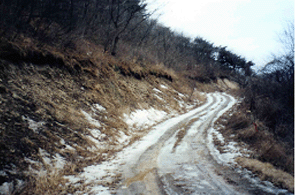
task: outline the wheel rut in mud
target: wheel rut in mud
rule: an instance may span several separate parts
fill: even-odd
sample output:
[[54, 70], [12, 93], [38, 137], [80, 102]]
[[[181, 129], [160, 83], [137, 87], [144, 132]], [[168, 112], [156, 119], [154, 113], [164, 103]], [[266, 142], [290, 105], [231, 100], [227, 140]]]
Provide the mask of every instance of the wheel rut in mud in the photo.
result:
[[135, 194], [172, 194], [222, 194], [226, 195], [247, 194], [266, 194], [262, 191], [249, 183], [250, 182], [235, 171], [234, 167], [225, 166], [217, 162], [214, 156], [212, 156], [208, 142], [208, 130], [213, 127], [215, 121], [235, 104], [236, 100], [231, 96], [223, 93], [213, 93], [208, 95], [208, 100], [204, 105], [174, 119], [170, 119], [161, 124], [156, 127], [157, 131], [164, 132], [158, 137], [156, 141], [139, 154], [137, 159], [131, 164], [126, 163], [123, 168], [123, 181], [122, 186], [118, 189], [116, 194], [126, 194], [130, 195]]
[[[212, 94], [208, 96], [208, 102], [202, 106], [190, 112], [174, 125], [170, 128], [164, 129], [165, 133], [158, 139], [156, 143], [152, 145], [142, 153], [135, 165], [131, 169], [133, 177], [127, 177], [122, 188], [118, 190], [118, 194], [136, 194], [140, 193], [145, 194], [183, 194], [195, 192], [210, 193], [219, 193], [223, 190], [227, 194], [231, 191], [228, 187], [224, 187], [226, 184], [220, 182], [216, 177], [213, 169], [209, 168], [204, 157], [210, 155], [206, 143], [207, 131], [209, 127], [213, 126], [214, 120], [217, 118], [218, 114], [225, 112], [228, 105], [231, 101], [235, 101], [229, 96], [226, 95], [216, 96]], [[185, 167], [188, 166], [194, 169], [195, 173], [200, 172], [195, 176], [199, 176], [199, 180], [202, 180], [202, 183], [198, 183], [199, 188], [190, 185], [191, 181], [185, 181], [185, 177], [182, 178], [182, 183], [180, 178], [175, 179], [175, 173], [180, 172], [185, 173]], [[187, 150], [184, 152], [180, 150], [184, 147], [181, 145], [188, 145]], [[210, 188], [207, 187], [206, 184], [210, 184]]]

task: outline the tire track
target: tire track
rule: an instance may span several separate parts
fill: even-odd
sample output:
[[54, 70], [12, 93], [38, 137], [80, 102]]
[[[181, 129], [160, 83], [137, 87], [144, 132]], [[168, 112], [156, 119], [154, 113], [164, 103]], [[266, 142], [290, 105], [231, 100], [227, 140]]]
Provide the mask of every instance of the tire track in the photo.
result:
[[[234, 99], [229, 96], [218, 93], [208, 95], [208, 102], [204, 105], [184, 115], [182, 120], [167, 129], [163, 129], [165, 132], [157, 141], [141, 154], [138, 160], [131, 169], [133, 177], [126, 177], [122, 187], [117, 192], [117, 194], [199, 194], [239, 194], [223, 181], [221, 177], [216, 176], [210, 164], [210, 155], [206, 143], [207, 131], [218, 117], [230, 107], [228, 106]], [[186, 129], [184, 137], [180, 140], [178, 144], [187, 146], [185, 151], [180, 151], [176, 146], [175, 153], [171, 152], [177, 140], [176, 135], [182, 128]], [[202, 182], [197, 183], [199, 187], [194, 186], [192, 182], [184, 177], [182, 180], [174, 176], [180, 173], [192, 172], [196, 173], [194, 180]], [[165, 164], [170, 163], [169, 166]]]

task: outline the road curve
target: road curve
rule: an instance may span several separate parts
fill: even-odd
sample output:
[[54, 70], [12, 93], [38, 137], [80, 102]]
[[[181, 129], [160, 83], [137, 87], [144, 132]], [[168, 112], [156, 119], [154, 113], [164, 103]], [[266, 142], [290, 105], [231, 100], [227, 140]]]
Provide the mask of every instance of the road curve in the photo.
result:
[[212, 159], [207, 144], [207, 130], [213, 126], [214, 122], [220, 115], [226, 111], [235, 103], [235, 99], [229, 95], [218, 93], [213, 93], [208, 95], [208, 100], [206, 104], [182, 116], [175, 124], [171, 125], [174, 121], [170, 120], [170, 125], [162, 125], [162, 131], [166, 132], [152, 145], [141, 154], [136, 163], [133, 164], [132, 167], [127, 168], [123, 176], [125, 179], [122, 186], [117, 192], [117, 194], [207, 194], [240, 194], [236, 191], [219, 176], [211, 163]]
[[158, 125], [154, 129], [155, 132], [160, 132], [156, 139], [151, 139], [140, 149], [141, 145], [134, 146], [141, 151], [122, 167], [122, 175], [123, 181], [120, 187], [116, 190], [116, 194], [122, 195], [149, 194], [155, 195], [160, 194], [178, 195], [187, 194], [233, 195], [244, 194], [273, 194], [263, 190], [254, 185], [240, 173], [237, 173], [234, 167], [226, 166], [218, 163], [215, 157], [211, 155], [208, 140], [208, 130], [213, 127], [215, 121], [235, 104], [236, 100], [231, 96], [224, 93], [211, 93], [207, 95], [207, 102], [203, 105], [183, 115], [168, 120]]

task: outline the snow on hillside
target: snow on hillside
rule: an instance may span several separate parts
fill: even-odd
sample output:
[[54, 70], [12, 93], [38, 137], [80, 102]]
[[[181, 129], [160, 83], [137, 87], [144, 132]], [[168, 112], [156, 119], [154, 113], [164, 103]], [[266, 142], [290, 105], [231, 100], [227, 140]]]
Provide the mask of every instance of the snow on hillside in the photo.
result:
[[129, 127], [135, 129], [144, 129], [149, 127], [162, 120], [167, 116], [167, 112], [161, 111], [154, 108], [149, 108], [151, 109], [143, 110], [136, 110], [130, 114], [129, 115], [125, 114], [124, 115], [124, 120]]

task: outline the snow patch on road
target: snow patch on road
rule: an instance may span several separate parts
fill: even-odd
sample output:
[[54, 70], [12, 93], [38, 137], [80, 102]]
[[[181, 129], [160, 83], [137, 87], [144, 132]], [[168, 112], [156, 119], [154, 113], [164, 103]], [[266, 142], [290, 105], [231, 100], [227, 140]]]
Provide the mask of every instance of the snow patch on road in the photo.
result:
[[[184, 190], [194, 194], [203, 190], [209, 193], [214, 192], [215, 188], [219, 185], [217, 177], [211, 171], [211, 165], [206, 161], [207, 147], [207, 140], [202, 137], [204, 133], [214, 122], [222, 114], [228, 110], [234, 103], [225, 104], [226, 99], [230, 98], [230, 102], [235, 101], [235, 99], [225, 94], [219, 93], [213, 93], [212, 95], [208, 93], [207, 99], [210, 105], [209, 109], [202, 105], [204, 109], [199, 112], [188, 120], [189, 121], [194, 119], [198, 119], [189, 126], [185, 135], [175, 149], [174, 143], [176, 143], [177, 135], [181, 130], [181, 129], [164, 144], [158, 158], [159, 169], [159, 173], [163, 181], [165, 190], [169, 189], [172, 183], [164, 180], [167, 174], [174, 178], [172, 178], [174, 186], [180, 186]], [[230, 189], [221, 185], [220, 184], [221, 192], [225, 192]], [[224, 142], [223, 137], [219, 134], [219, 140]], [[212, 106], [212, 102], [217, 102]], [[210, 117], [216, 115], [216, 117], [212, 118]], [[233, 194], [230, 191], [229, 194]]]
[[[223, 164], [235, 164], [237, 163], [233, 160], [236, 158], [243, 155], [240, 151], [241, 150], [236, 142], [231, 142], [225, 143], [224, 137], [222, 135], [218, 130], [213, 127], [211, 127], [208, 131], [207, 143], [209, 143], [207, 145], [211, 154], [216, 160], [218, 163]], [[224, 110], [224, 112], [220, 112], [214, 120], [215, 121], [223, 114], [232, 107], [233, 107], [233, 105], [237, 103], [237, 100], [231, 96], [228, 96], [231, 100]], [[221, 153], [216, 147], [214, 143], [214, 138], [218, 139], [223, 145], [222, 148], [223, 148], [223, 152]], [[226, 95], [225, 93], [222, 94]]]
[[[90, 166], [84, 168], [84, 172], [79, 175], [75, 176], [65, 176], [65, 178], [69, 179], [70, 183], [79, 185], [79, 182], [83, 181], [87, 184], [97, 183], [97, 181], [104, 182], [109, 182], [118, 175], [124, 174], [128, 177], [132, 178], [130, 167], [133, 167], [138, 161], [142, 153], [158, 141], [159, 138], [170, 128], [177, 124], [181, 121], [189, 117], [193, 116], [200, 111], [200, 108], [197, 108], [187, 113], [167, 120], [163, 122], [152, 128], [150, 132], [144, 137], [138, 141], [124, 149], [111, 159], [108, 161], [104, 161], [99, 164]], [[123, 120], [128, 124], [131, 129], [136, 129], [140, 127], [145, 127], [150, 126], [162, 120], [168, 116], [166, 112], [160, 111], [153, 108], [146, 110], [137, 110], [128, 114], [130, 115], [125, 114]], [[101, 183], [97, 185], [92, 185], [88, 187], [91, 194], [111, 194], [107, 187], [103, 187]], [[213, 101], [210, 97], [208, 101], [204, 106], [209, 105]]]
[[240, 152], [240, 150], [235, 142], [230, 142], [226, 145], [223, 146], [223, 148], [226, 148], [222, 153], [217, 149], [214, 143], [214, 137], [216, 137], [223, 145], [224, 143], [224, 139], [221, 133], [216, 130], [217, 129], [211, 128], [210, 128], [208, 132], [208, 144], [211, 155], [216, 159], [218, 163], [223, 164], [227, 164], [231, 163], [235, 164], [237, 163], [233, 160], [236, 158], [243, 155]]

